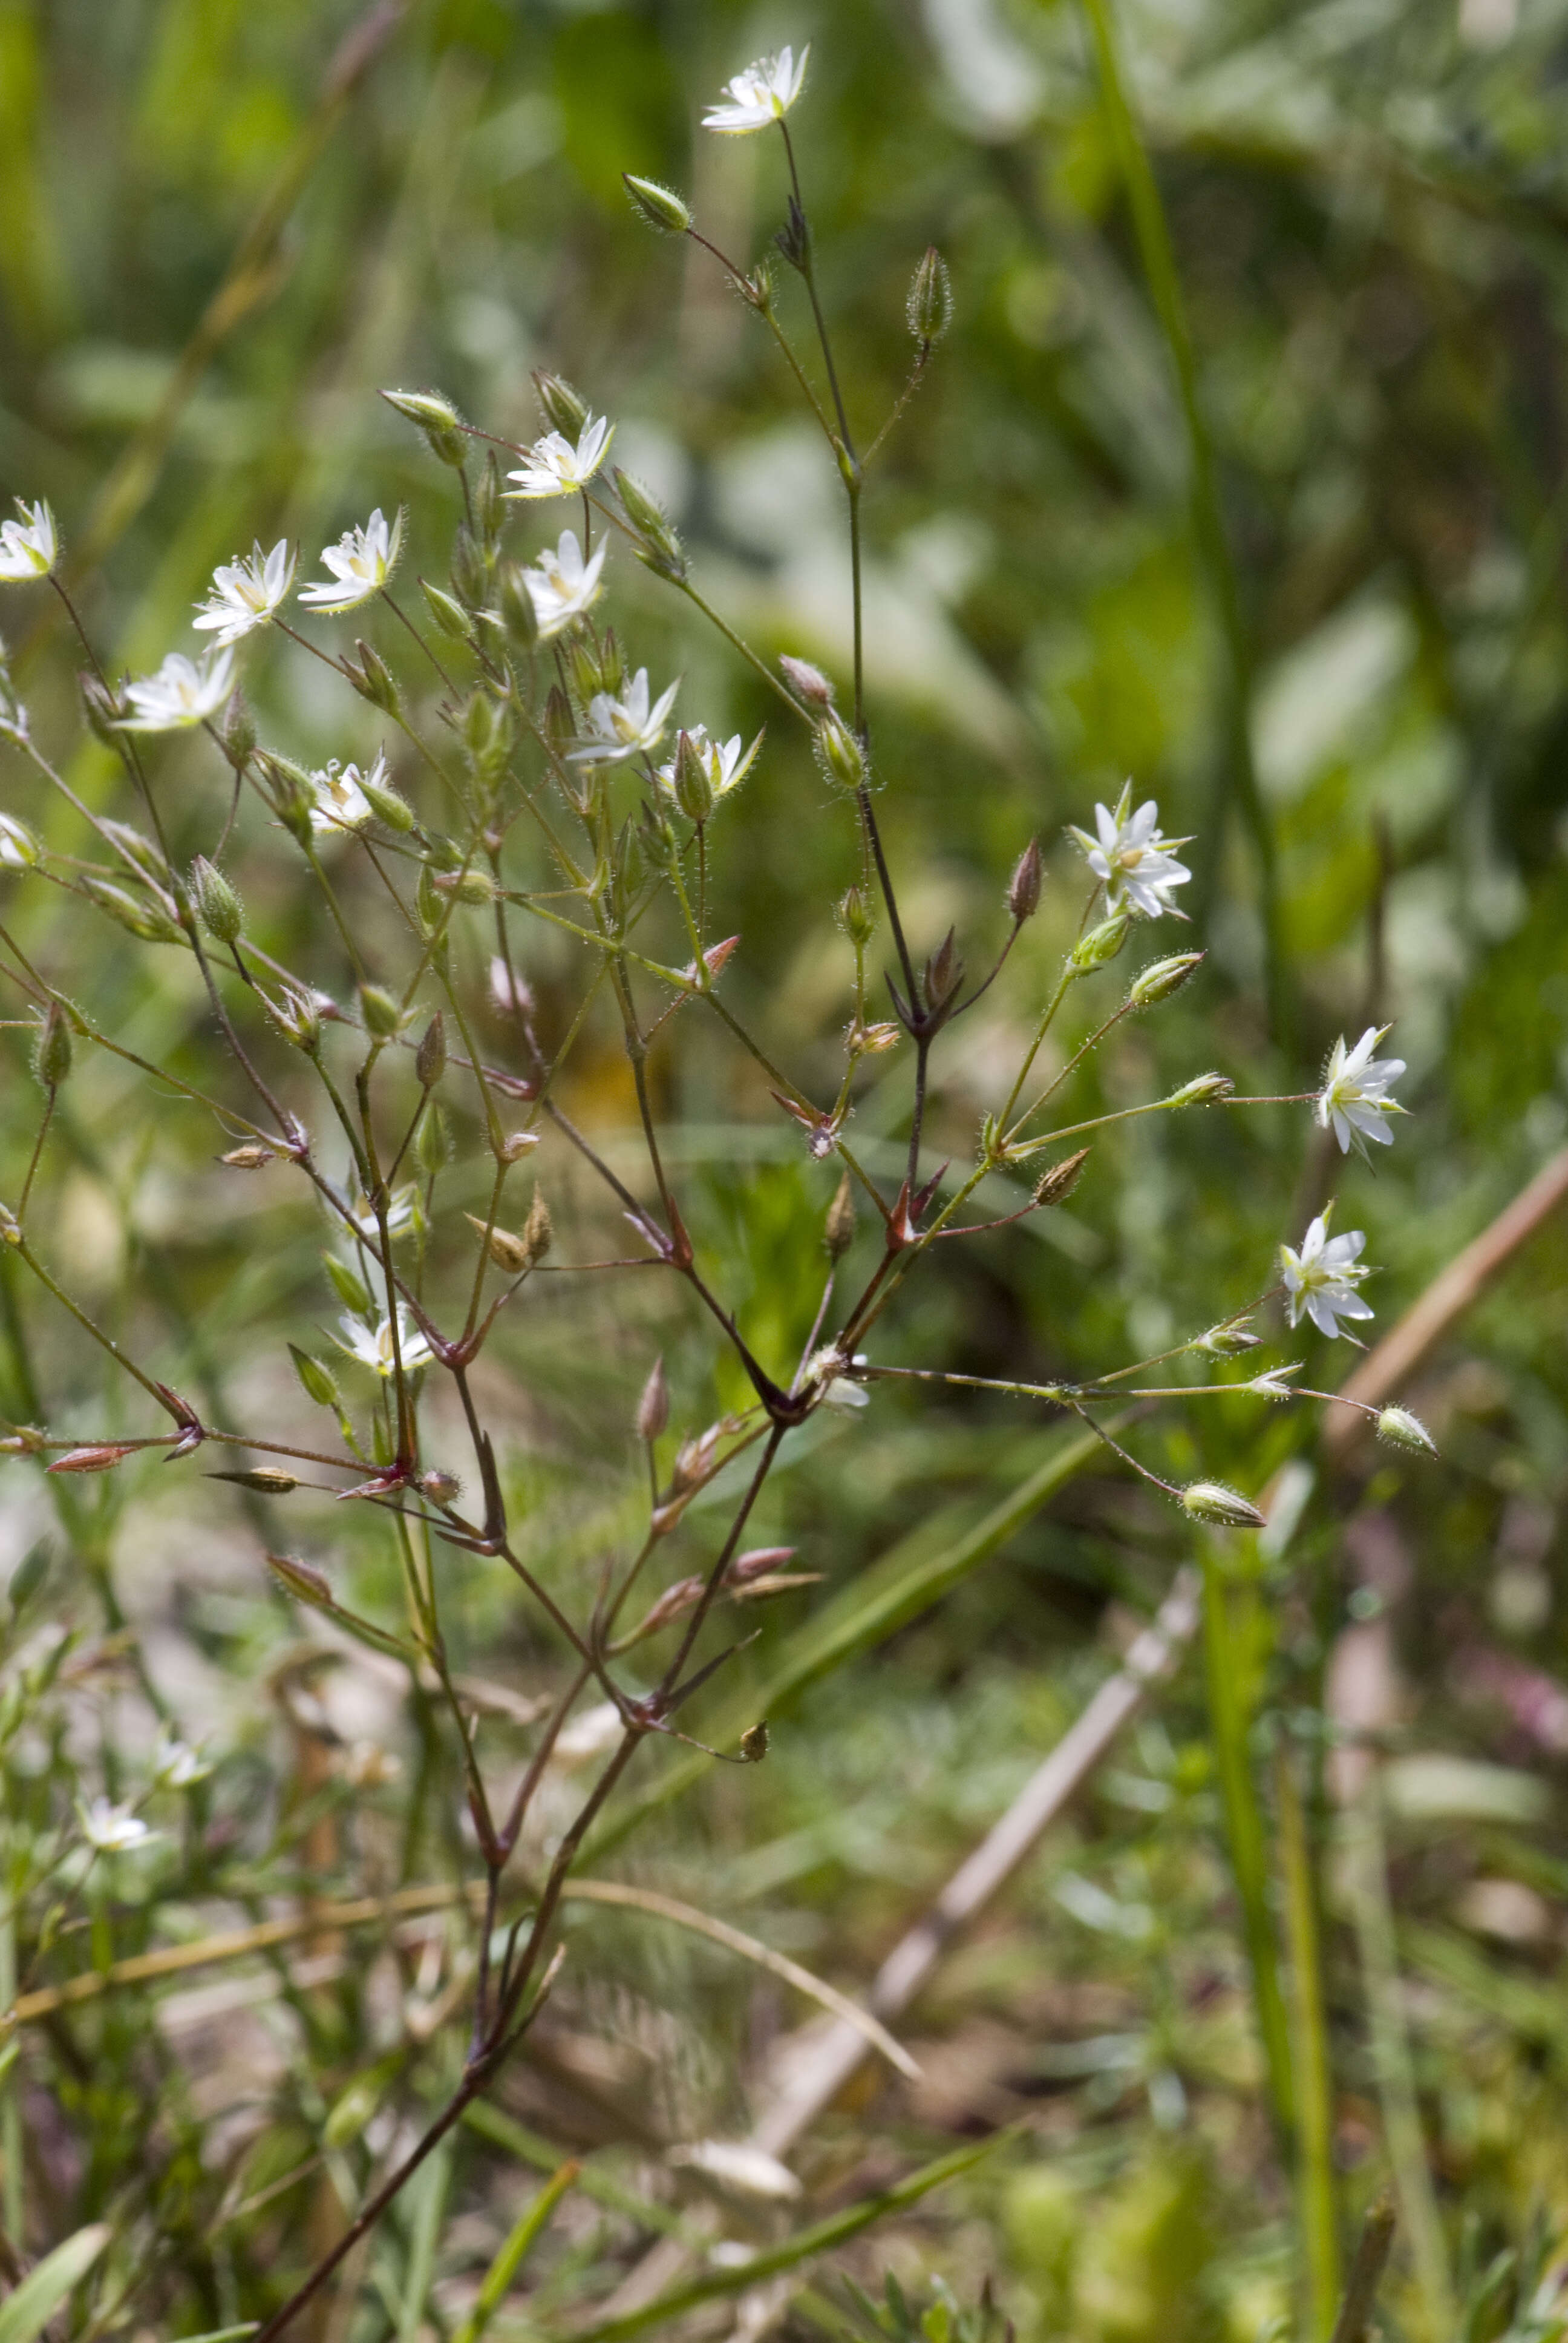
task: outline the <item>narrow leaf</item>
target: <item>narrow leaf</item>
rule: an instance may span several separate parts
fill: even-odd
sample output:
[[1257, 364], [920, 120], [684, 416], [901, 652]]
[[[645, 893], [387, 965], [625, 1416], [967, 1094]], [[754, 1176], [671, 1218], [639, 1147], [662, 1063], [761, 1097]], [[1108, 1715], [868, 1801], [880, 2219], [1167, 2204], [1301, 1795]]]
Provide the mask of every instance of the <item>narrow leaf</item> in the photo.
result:
[[0, 2343], [34, 2343], [106, 2247], [112, 2233], [107, 2224], [95, 2224], [75, 2232], [40, 2262], [0, 2304]]

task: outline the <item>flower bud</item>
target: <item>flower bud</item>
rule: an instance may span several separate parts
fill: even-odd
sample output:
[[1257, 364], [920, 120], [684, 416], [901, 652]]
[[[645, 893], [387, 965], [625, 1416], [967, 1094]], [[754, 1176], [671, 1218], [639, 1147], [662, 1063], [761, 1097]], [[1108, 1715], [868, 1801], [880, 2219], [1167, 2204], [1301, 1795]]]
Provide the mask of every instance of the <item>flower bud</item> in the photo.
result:
[[1070, 964], [1074, 973], [1082, 974], [1095, 970], [1111, 961], [1123, 947], [1131, 923], [1130, 914], [1121, 910], [1087, 931], [1074, 946], [1070, 957]]
[[660, 233], [683, 235], [690, 228], [693, 216], [681, 197], [656, 182], [623, 171], [621, 176], [633, 209], [645, 224]]
[[134, 1452], [132, 1443], [92, 1443], [75, 1448], [56, 1458], [45, 1469], [51, 1473], [95, 1473], [114, 1469]]
[[1171, 957], [1151, 964], [1142, 970], [1130, 986], [1128, 997], [1129, 1007], [1141, 1009], [1165, 1001], [1181, 990], [1205, 957], [1202, 952], [1193, 952]]
[[118, 751], [123, 746], [116, 729], [125, 711], [114, 696], [94, 674], [84, 672], [77, 678], [85, 718], [89, 728], [99, 740]]
[[247, 1142], [227, 1151], [216, 1160], [226, 1167], [250, 1171], [258, 1170], [276, 1160], [275, 1151], [258, 1143]]
[[706, 820], [712, 809], [713, 793], [708, 762], [700, 749], [687, 731], [681, 730], [676, 741], [674, 792], [680, 811], [698, 825]]
[[539, 635], [538, 614], [520, 564], [508, 561], [501, 566], [498, 576], [498, 606], [504, 629], [514, 649], [525, 654], [531, 653], [537, 646]]
[[1042, 868], [1039, 840], [1031, 839], [1016, 864], [1008, 887], [1006, 901], [1010, 916], [1020, 925], [1034, 915], [1040, 898]]
[[830, 1261], [835, 1263], [848, 1252], [854, 1239], [856, 1225], [856, 1212], [850, 1174], [845, 1171], [829, 1208], [824, 1226], [824, 1246]]
[[360, 696], [387, 714], [396, 717], [400, 706], [400, 696], [396, 679], [374, 649], [362, 639], [357, 639], [356, 648], [358, 654], [358, 665], [347, 658], [343, 662], [343, 670], [348, 681]]
[[240, 1486], [256, 1493], [280, 1496], [292, 1493], [301, 1484], [295, 1476], [279, 1468], [263, 1465], [247, 1469], [209, 1473], [206, 1477]]
[[134, 897], [113, 882], [87, 874], [80, 881], [83, 891], [108, 916], [138, 939], [151, 942], [177, 943], [185, 941], [183, 929], [161, 901]]
[[851, 943], [861, 949], [869, 941], [875, 930], [875, 918], [861, 890], [857, 886], [851, 886], [839, 901], [839, 915]]
[[243, 911], [237, 893], [221, 871], [206, 856], [197, 856], [191, 869], [192, 890], [198, 916], [209, 934], [221, 945], [231, 945], [237, 940], [243, 929]]
[[0, 868], [30, 869], [36, 867], [42, 851], [38, 841], [25, 825], [14, 816], [0, 812]]
[[473, 490], [474, 520], [487, 548], [495, 547], [507, 515], [500, 469], [495, 447], [487, 449], [483, 468]]
[[1219, 1102], [1230, 1098], [1234, 1089], [1231, 1079], [1213, 1071], [1197, 1077], [1172, 1094], [1164, 1103], [1174, 1108]]
[[315, 800], [311, 783], [301, 769], [288, 760], [264, 751], [260, 759], [270, 788], [273, 806], [282, 823], [302, 846], [309, 847], [312, 837], [312, 812]]
[[415, 827], [415, 818], [412, 810], [398, 791], [361, 775], [359, 785], [361, 792], [376, 815], [389, 829], [399, 835], [407, 835]]
[[551, 427], [575, 441], [580, 435], [588, 418], [588, 407], [572, 386], [561, 377], [545, 370], [536, 370], [532, 377], [546, 420]]
[[636, 1414], [636, 1428], [638, 1438], [649, 1444], [662, 1435], [668, 1426], [670, 1410], [669, 1393], [661, 1356], [656, 1360], [644, 1385]]
[[1263, 1514], [1240, 1493], [1216, 1482], [1200, 1481], [1188, 1485], [1181, 1493], [1181, 1503], [1191, 1518], [1223, 1527], [1261, 1529], [1267, 1525]]
[[625, 471], [618, 468], [613, 475], [624, 514], [641, 541], [638, 550], [643, 560], [658, 574], [676, 580], [684, 578], [686, 570], [685, 556], [678, 538], [663, 509], [647, 490]]
[[431, 1104], [420, 1121], [415, 1141], [415, 1152], [420, 1169], [431, 1178], [445, 1167], [450, 1153], [450, 1141], [446, 1120], [438, 1108]]
[[797, 1549], [789, 1546], [772, 1546], [749, 1550], [737, 1556], [729, 1565], [724, 1575], [724, 1585], [730, 1588], [745, 1586], [764, 1576], [769, 1576], [782, 1569], [795, 1558]]
[[866, 784], [867, 773], [865, 753], [858, 738], [833, 709], [827, 709], [815, 727], [817, 755], [822, 769], [829, 779], [846, 790], [857, 790]]
[[267, 1554], [266, 1561], [289, 1594], [311, 1608], [334, 1608], [330, 1583], [320, 1569], [297, 1558]]
[[391, 407], [423, 430], [432, 452], [438, 459], [455, 468], [460, 468], [466, 460], [467, 446], [457, 410], [441, 395], [427, 392], [383, 391], [379, 394]]
[[1399, 1407], [1386, 1407], [1379, 1413], [1376, 1428], [1377, 1436], [1390, 1444], [1416, 1453], [1435, 1456], [1438, 1453], [1434, 1443], [1424, 1426], [1412, 1413]]
[[781, 655], [779, 663], [782, 673], [795, 694], [809, 706], [824, 710], [831, 708], [834, 700], [834, 687], [827, 677], [810, 662], [788, 655]]
[[241, 689], [236, 685], [226, 704], [221, 725], [221, 738], [225, 750], [231, 762], [237, 767], [244, 764], [256, 749], [257, 737], [254, 715]]
[[472, 621], [469, 614], [457, 599], [421, 577], [419, 580], [420, 588], [437, 627], [443, 635], [457, 642], [467, 643], [472, 637]]
[[564, 755], [575, 742], [577, 729], [569, 698], [558, 683], [552, 686], [546, 700], [542, 728], [547, 744], [559, 755]]
[[1049, 1207], [1059, 1205], [1065, 1202], [1077, 1184], [1091, 1150], [1086, 1147], [1052, 1165], [1042, 1174], [1034, 1190], [1034, 1201], [1037, 1206]]
[[648, 1637], [695, 1607], [702, 1597], [705, 1583], [701, 1576], [692, 1576], [675, 1583], [660, 1594], [637, 1626], [624, 1638], [623, 1648]]
[[1261, 1345], [1261, 1338], [1251, 1332], [1244, 1322], [1231, 1322], [1214, 1326], [1193, 1341], [1188, 1347], [1215, 1357], [1231, 1356]]
[[385, 1042], [395, 1039], [402, 1030], [403, 1017], [397, 1002], [384, 989], [365, 983], [358, 988], [359, 1005], [366, 1029], [375, 1041]]
[[372, 1316], [372, 1302], [369, 1290], [352, 1265], [334, 1254], [327, 1252], [322, 1255], [324, 1266], [338, 1297], [347, 1310], [367, 1320]]
[[461, 604], [470, 612], [477, 609], [488, 599], [495, 559], [489, 550], [465, 524], [458, 528], [455, 539], [450, 574], [453, 586]]
[[44, 1021], [38, 1031], [34, 1050], [33, 1063], [35, 1077], [45, 1091], [52, 1093], [65, 1081], [71, 1071], [73, 1050], [71, 1024], [57, 1001], [51, 1001]]
[[447, 1051], [443, 1014], [438, 1009], [433, 1015], [419, 1042], [416, 1054], [416, 1071], [422, 1087], [428, 1091], [441, 1080], [447, 1062]]
[[907, 298], [907, 316], [910, 332], [916, 340], [927, 347], [940, 340], [950, 328], [953, 312], [953, 300], [948, 266], [936, 247], [929, 246], [917, 266]]
[[335, 1379], [324, 1365], [291, 1342], [288, 1347], [297, 1377], [306, 1394], [315, 1404], [334, 1409], [337, 1405], [338, 1394]]

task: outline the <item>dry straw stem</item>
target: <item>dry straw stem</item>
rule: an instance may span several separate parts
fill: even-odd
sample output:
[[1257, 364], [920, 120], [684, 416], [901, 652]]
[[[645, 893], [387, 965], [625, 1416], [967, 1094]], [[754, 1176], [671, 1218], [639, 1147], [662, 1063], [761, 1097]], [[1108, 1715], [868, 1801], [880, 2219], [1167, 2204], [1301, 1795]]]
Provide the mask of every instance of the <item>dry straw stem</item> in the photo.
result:
[[1395, 2217], [1391, 2197], [1386, 2190], [1376, 2197], [1367, 2215], [1354, 2257], [1342, 2304], [1332, 2335], [1331, 2343], [1365, 2343], [1376, 2295], [1388, 2258], [1395, 2229]]
[[1495, 1220], [1442, 1271], [1414, 1304], [1374, 1348], [1344, 1384], [1341, 1400], [1327, 1410], [1322, 1431], [1322, 1444], [1332, 1461], [1343, 1460], [1368, 1426], [1361, 1407], [1378, 1407], [1404, 1383], [1488, 1284], [1568, 1196], [1568, 1148], [1557, 1152]]

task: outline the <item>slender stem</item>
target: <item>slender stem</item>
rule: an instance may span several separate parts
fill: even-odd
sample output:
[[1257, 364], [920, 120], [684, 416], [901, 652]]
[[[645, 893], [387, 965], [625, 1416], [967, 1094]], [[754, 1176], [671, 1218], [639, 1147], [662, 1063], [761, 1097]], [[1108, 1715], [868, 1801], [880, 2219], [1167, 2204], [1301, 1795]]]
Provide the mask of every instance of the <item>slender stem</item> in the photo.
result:
[[1315, 1884], [1302, 1798], [1292, 1753], [1282, 1745], [1276, 1758], [1274, 1784], [1285, 1922], [1291, 1962], [1292, 2034], [1296, 2089], [1296, 2185], [1299, 2229], [1306, 2268], [1310, 2343], [1326, 2343], [1334, 2324], [1342, 2280], [1333, 2148], [1333, 2099]]

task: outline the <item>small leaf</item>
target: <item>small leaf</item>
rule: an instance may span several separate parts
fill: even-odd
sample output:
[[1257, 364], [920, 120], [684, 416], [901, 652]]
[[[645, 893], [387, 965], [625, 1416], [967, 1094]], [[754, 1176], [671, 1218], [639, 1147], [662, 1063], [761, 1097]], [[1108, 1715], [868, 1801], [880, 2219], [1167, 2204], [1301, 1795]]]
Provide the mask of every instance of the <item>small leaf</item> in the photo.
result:
[[95, 2224], [78, 2230], [45, 2257], [0, 2304], [0, 2343], [34, 2343], [108, 2244], [112, 2232], [108, 2224]]

